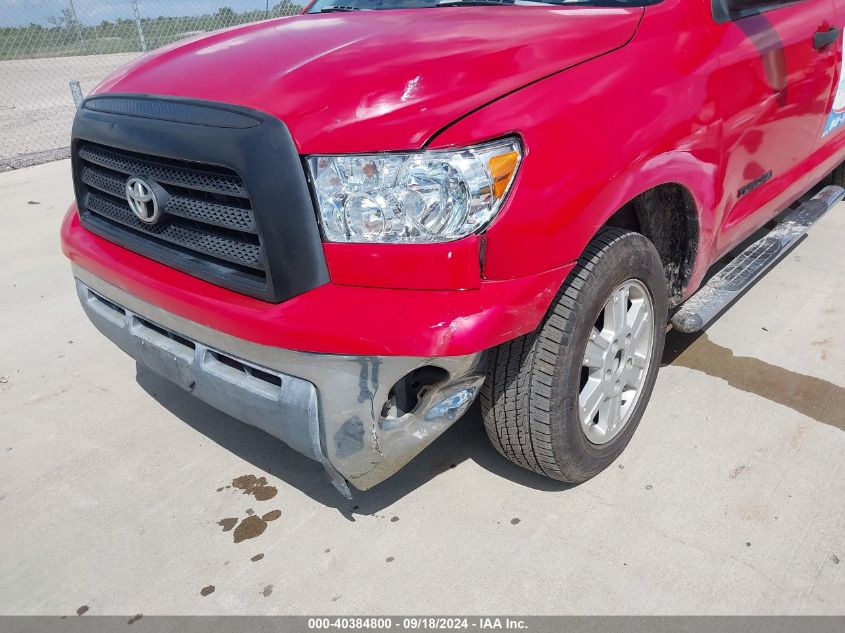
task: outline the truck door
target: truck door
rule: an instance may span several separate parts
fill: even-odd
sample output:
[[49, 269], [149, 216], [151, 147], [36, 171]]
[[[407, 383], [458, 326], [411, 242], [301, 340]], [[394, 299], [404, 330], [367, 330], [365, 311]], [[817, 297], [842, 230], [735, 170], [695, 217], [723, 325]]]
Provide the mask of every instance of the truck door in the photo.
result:
[[721, 66], [717, 78], [724, 129], [724, 195], [726, 200], [717, 250], [723, 252], [751, 233], [803, 192], [807, 178], [807, 161], [820, 145], [822, 132], [827, 120], [841, 48], [841, 33], [833, 26], [836, 21], [834, 0], [712, 0], [714, 18], [722, 30], [718, 54]]

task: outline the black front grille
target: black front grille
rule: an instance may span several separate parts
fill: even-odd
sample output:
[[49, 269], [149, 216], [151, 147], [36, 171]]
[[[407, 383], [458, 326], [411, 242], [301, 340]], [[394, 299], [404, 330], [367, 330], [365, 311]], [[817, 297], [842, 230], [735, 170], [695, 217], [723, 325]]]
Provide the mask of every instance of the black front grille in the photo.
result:
[[[245, 185], [237, 174], [224, 168], [145, 155], [84, 141], [75, 147], [77, 179], [81, 186], [80, 216], [90, 228], [107, 231], [109, 237], [138, 252], [172, 264], [168, 251], [191, 259], [195, 273], [205, 265], [211, 278], [218, 280], [224, 276], [231, 285], [253, 294], [261, 294], [267, 286], [267, 270], [256, 221]], [[146, 224], [133, 213], [126, 198], [126, 183], [133, 176], [159, 188], [157, 197], [163, 214], [156, 224]]]
[[[71, 149], [75, 190], [81, 223], [90, 231], [103, 238], [146, 257], [216, 285], [269, 302], [279, 303], [330, 282], [312, 198], [299, 152], [285, 123], [267, 113], [228, 104], [164, 96], [109, 94], [90, 97], [81, 104], [74, 119]], [[161, 216], [153, 225], [143, 222], [131, 211], [125, 187], [132, 177], [142, 179], [156, 195]]]

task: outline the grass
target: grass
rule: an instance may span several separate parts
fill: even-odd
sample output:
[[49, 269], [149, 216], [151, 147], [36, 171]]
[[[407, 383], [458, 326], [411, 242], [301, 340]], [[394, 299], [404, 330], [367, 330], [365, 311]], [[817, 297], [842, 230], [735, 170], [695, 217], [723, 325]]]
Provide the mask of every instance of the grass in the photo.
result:
[[[138, 52], [142, 50], [138, 29], [134, 20], [120, 19], [113, 22], [105, 21], [95, 26], [85, 25], [74, 19], [66, 12], [50, 26], [35, 24], [23, 27], [0, 27], [0, 61], [10, 60]], [[225, 6], [214, 14], [195, 16], [173, 17], [160, 17], [141, 20], [141, 26], [148, 51], [200, 32], [205, 32], [260, 20], [299, 13], [301, 7], [290, 2], [281, 2], [268, 12], [254, 11], [237, 13]]]

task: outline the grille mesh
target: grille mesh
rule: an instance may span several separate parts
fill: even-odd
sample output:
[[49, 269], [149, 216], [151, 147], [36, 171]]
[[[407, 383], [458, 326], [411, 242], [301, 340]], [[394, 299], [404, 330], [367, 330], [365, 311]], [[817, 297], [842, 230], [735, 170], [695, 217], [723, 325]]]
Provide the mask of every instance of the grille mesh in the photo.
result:
[[[247, 190], [241, 178], [232, 171], [199, 164], [147, 156], [84, 142], [77, 149], [78, 180], [81, 184], [80, 214], [84, 223], [88, 215], [93, 216], [91, 229], [96, 222], [107, 221], [112, 231], [117, 231], [123, 243], [138, 244], [137, 251], [148, 254], [144, 244], [156, 245], [152, 252], [160, 253], [162, 246], [177, 247], [180, 253], [188, 253], [196, 260], [207, 261], [218, 277], [227, 265], [240, 274], [247, 269], [266, 283], [267, 277], [265, 260]], [[156, 224], [148, 224], [136, 218], [126, 199], [126, 182], [131, 177], [141, 177], [155, 188], [163, 215]]]
[[175, 215], [204, 222], [215, 225], [252, 233], [256, 233], [256, 227], [252, 214], [249, 210], [212, 203], [180, 196], [172, 196], [165, 207], [165, 212]]
[[245, 187], [237, 176], [207, 171], [201, 168], [191, 169], [151, 160], [90, 144], [80, 147], [79, 155], [83, 160], [128, 175], [145, 175], [160, 183], [168, 183], [186, 188], [239, 197], [248, 197]]
[[[169, 196], [164, 208], [164, 212], [170, 214], [222, 227], [253, 233], [257, 232], [256, 226], [251, 210], [237, 206], [221, 204], [178, 194]], [[82, 171], [82, 180], [86, 185], [120, 198], [125, 197], [125, 185], [126, 179], [95, 167], [85, 166]]]
[[239, 241], [220, 235], [173, 223], [150, 225], [141, 222], [128, 208], [95, 194], [88, 194], [88, 210], [130, 228], [150, 234], [174, 244], [238, 264], [258, 269], [262, 268], [259, 245]]

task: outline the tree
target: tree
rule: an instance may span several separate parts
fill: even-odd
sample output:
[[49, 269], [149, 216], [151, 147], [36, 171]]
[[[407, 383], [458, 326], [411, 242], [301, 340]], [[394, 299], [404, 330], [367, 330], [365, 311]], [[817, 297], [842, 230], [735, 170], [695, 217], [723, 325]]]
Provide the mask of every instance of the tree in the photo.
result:
[[75, 12], [69, 8], [65, 8], [61, 12], [59, 17], [52, 16], [47, 19], [48, 23], [55, 28], [66, 30], [71, 33], [75, 33], [81, 44], [82, 41], [82, 25], [76, 16]]
[[283, 0], [273, 6], [272, 13], [273, 16], [283, 16], [296, 14], [302, 10], [302, 6], [290, 0]]
[[224, 7], [220, 7], [215, 15], [216, 21], [219, 21], [224, 26], [229, 26], [235, 24], [237, 20], [237, 15], [231, 7], [227, 6], [222, 6]]
[[46, 19], [51, 26], [68, 30], [79, 30], [81, 24], [74, 14], [69, 8], [65, 8], [61, 12], [59, 16], [51, 16]]

